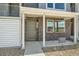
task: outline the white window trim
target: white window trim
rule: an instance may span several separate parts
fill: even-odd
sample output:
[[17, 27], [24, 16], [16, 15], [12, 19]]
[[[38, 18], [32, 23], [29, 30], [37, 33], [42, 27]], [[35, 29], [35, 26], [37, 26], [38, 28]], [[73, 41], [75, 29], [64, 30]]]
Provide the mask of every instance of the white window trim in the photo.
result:
[[[65, 27], [66, 27], [65, 22], [65, 20], [62, 21], [64, 21], [64, 31], [62, 32], [53, 32], [56, 33], [64, 33], [66, 28]], [[59, 21], [60, 21], [60, 20], [59, 19]], [[55, 24], [55, 21], [54, 22]]]
[[[54, 26], [54, 21], [55, 20], [47, 19], [47, 25], [48, 25], [48, 21], [52, 21]], [[54, 31], [54, 27], [53, 28], [53, 32], [48, 32], [48, 26], [45, 26], [47, 27], [47, 31], [46, 29], [47, 33], [53, 33]]]
[[66, 11], [66, 3], [64, 3], [64, 9], [56, 9], [55, 7], [55, 3], [53, 3], [53, 8], [49, 8], [47, 5], [49, 3], [46, 3], [46, 4], [46, 9], [53, 10], [64, 11]]
[[52, 11], [55, 7], [54, 2], [53, 4], [53, 8], [49, 8], [47, 5], [49, 3], [46, 3], [46, 10], [47, 9], [52, 9]]
[[66, 20], [68, 19], [64, 18], [65, 23], [64, 32], [66, 32]]
[[[65, 28], [66, 30], [65, 26], [66, 28], [66, 24], [64, 27], [64, 32], [56, 32], [54, 31], [54, 27], [53, 28], [53, 32], [48, 32], [48, 25], [47, 28], [46, 32], [49, 33], [65, 33]], [[54, 26], [55, 26], [55, 23], [54, 25], [55, 21], [50, 19], [47, 19], [47, 22], [50, 20], [52, 21]], [[65, 22], [65, 20], [63, 21]], [[66, 23], [64, 23], [64, 24], [65, 24]]]

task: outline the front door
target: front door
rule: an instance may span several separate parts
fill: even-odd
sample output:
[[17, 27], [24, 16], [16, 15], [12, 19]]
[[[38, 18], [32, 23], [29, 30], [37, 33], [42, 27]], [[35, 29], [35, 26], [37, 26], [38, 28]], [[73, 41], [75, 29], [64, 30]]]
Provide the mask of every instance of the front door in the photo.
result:
[[37, 34], [36, 27], [36, 22], [35, 18], [27, 18], [26, 21], [26, 40], [36, 40], [36, 32]]

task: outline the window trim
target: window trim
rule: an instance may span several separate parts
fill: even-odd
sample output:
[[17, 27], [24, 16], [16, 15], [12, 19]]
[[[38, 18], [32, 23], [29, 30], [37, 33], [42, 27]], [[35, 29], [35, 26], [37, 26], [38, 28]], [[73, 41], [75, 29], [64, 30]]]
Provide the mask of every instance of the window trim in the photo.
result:
[[[63, 32], [55, 32], [54, 30], [54, 33], [65, 33], [65, 27], [67, 26], [64, 26], [64, 30]], [[64, 25], [65, 25], [65, 20], [62, 21], [64, 21]], [[62, 20], [57, 20], [60, 21]], [[53, 22], [55, 23], [55, 21]], [[53, 25], [55, 26], [55, 24]]]
[[[65, 31], [66, 27], [65, 29], [66, 25], [64, 27], [64, 31], [62, 32], [56, 32], [54, 31], [55, 27], [55, 20], [52, 19], [47, 19], [47, 22], [50, 20], [53, 22], [54, 27], [53, 28], [53, 32], [48, 32], [48, 26], [46, 24], [47, 29], [46, 27], [46, 32], [49, 33], [65, 33]], [[63, 20], [64, 22], [65, 25], [65, 19]], [[57, 20], [60, 21], [62, 20]]]
[[[48, 21], [52, 21], [54, 26], [54, 21], [55, 20], [47, 19], [47, 25], [48, 25]], [[45, 27], [47, 27], [47, 33], [53, 33], [54, 31], [54, 27], [53, 28], [53, 32], [48, 32], [48, 26]]]
[[48, 7], [48, 3], [46, 3], [46, 8], [50, 9], [54, 9], [55, 7], [54, 3], [51, 4], [53, 4], [53, 8]]
[[55, 7], [55, 3], [53, 3], [53, 8], [49, 8], [47, 5], [49, 4], [47, 2], [46, 5], [46, 9], [53, 10], [65, 11], [66, 11], [66, 3], [64, 3], [64, 9], [56, 9]]
[[[18, 3], [14, 4], [16, 3], [8, 3], [9, 11], [8, 17], [9, 16], [16, 17], [20, 17], [20, 3]], [[18, 15], [12, 15], [11, 12], [12, 11], [11, 8], [15, 7], [13, 8], [18, 7], [19, 9], [18, 8], [19, 12], [18, 10]], [[17, 4], [18, 4], [19, 5], [15, 5]], [[13, 10], [13, 12], [14, 12], [14, 11]]]

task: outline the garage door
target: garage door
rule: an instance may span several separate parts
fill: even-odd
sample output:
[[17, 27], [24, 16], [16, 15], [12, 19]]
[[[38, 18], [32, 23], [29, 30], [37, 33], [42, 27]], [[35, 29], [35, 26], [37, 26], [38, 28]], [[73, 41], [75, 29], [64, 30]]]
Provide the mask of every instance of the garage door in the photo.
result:
[[11, 19], [0, 19], [0, 47], [10, 47], [17, 46], [21, 46], [21, 45], [20, 38], [21, 40], [20, 35], [20, 31], [21, 29], [20, 24], [21, 26], [20, 19], [18, 18], [11, 18], [13, 19], [9, 18]]

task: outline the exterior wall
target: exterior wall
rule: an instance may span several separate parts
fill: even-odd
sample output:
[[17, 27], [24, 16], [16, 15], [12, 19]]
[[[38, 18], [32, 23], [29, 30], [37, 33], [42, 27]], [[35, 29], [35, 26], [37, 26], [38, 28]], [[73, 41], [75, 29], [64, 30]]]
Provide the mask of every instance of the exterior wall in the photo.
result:
[[[17, 3], [10, 3], [12, 5], [9, 5], [9, 3], [4, 3], [0, 3], [0, 16], [17, 16], [15, 17], [19, 16], [20, 9], [19, 8], [19, 4]], [[18, 5], [17, 6], [17, 4], [18, 4]]]
[[0, 3], [0, 16], [4, 15], [5, 16], [9, 15], [9, 12], [8, 3]]
[[[75, 3], [75, 12], [78, 12], [79, 14], [79, 3]], [[78, 42], [79, 40], [79, 23], [78, 24]], [[79, 18], [78, 21], [79, 22]]]
[[[39, 3], [39, 8], [46, 9], [46, 3]], [[66, 3], [66, 11], [70, 11], [70, 3]]]
[[39, 18], [39, 40], [43, 40], [43, 19], [41, 18]]
[[18, 17], [0, 17], [0, 48], [3, 47], [21, 47], [21, 19]]
[[[59, 38], [57, 37], [64, 37], [69, 38], [71, 35], [71, 27], [70, 20], [66, 20], [65, 25], [65, 33], [47, 33], [46, 31], [46, 40], [55, 40]], [[42, 40], [43, 38], [43, 21], [41, 17], [39, 20], [39, 40]], [[46, 27], [47, 29], [47, 25], [46, 23]], [[47, 24], [47, 19], [46, 22]]]
[[[65, 27], [66, 30], [65, 31], [67, 32], [63, 33], [47, 33], [46, 31], [46, 40], [58, 39], [56, 38], [60, 37], [67, 37], [67, 38], [71, 36], [71, 22], [70, 24], [71, 21], [70, 20], [66, 20]], [[46, 3], [39, 3], [39, 5], [35, 3], [26, 3], [24, 4], [23, 5], [23, 6], [28, 7], [33, 7], [37, 8], [38, 7], [44, 9], [46, 9]], [[39, 40], [42, 40], [43, 38], [43, 22], [42, 18], [39, 18]], [[70, 3], [67, 3], [66, 6], [66, 11], [71, 11], [70, 7]], [[47, 23], [47, 19], [46, 22]], [[48, 24], [46, 24], [46, 25], [47, 25]], [[46, 26], [46, 28], [47, 28], [47, 27]]]
[[[46, 9], [46, 3], [23, 3], [22, 6], [27, 7], [31, 7], [35, 8]], [[66, 3], [66, 11], [70, 11], [70, 3]]]
[[71, 11], [70, 4], [71, 3], [66, 3], [66, 11]]
[[46, 9], [46, 3], [39, 3], [39, 8]]
[[39, 8], [38, 7], [38, 3], [22, 3], [22, 6], [27, 7]]
[[12, 3], [8, 4], [9, 6], [9, 15], [12, 16], [19, 16], [20, 8], [19, 4], [17, 3]]
[[74, 19], [71, 19], [71, 23], [72, 21], [71, 26], [71, 35], [74, 35]]
[[79, 12], [79, 3], [75, 3], [75, 12]]

